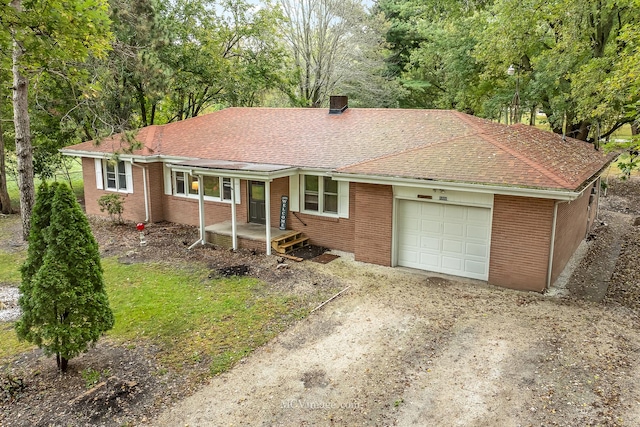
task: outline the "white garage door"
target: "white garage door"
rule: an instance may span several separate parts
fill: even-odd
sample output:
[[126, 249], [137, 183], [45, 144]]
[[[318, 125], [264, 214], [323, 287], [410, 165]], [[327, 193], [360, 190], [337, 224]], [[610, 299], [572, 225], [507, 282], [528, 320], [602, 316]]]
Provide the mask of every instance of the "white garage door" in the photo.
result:
[[488, 280], [491, 210], [487, 208], [442, 204], [430, 202], [399, 200], [398, 205], [397, 235], [398, 239], [398, 265], [483, 280]]

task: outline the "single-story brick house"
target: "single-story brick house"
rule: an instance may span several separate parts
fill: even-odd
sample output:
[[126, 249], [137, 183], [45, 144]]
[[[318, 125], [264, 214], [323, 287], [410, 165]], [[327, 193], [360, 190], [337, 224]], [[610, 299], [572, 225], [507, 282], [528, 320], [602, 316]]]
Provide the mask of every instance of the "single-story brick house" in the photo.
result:
[[[200, 242], [207, 240], [207, 226], [230, 221], [233, 247], [257, 245], [269, 254], [272, 231], [280, 224], [283, 195], [289, 199], [283, 216], [287, 229], [304, 232], [314, 244], [354, 253], [356, 260], [388, 266], [403, 266], [483, 280], [493, 284], [518, 289], [542, 291], [556, 280], [596, 218], [601, 173], [614, 158], [594, 149], [593, 145], [520, 124], [507, 126], [454, 111], [348, 108], [346, 97], [332, 97], [330, 110], [299, 108], [230, 108], [183, 121], [141, 129], [137, 135], [138, 146], [132, 153], [124, 139], [116, 135], [99, 143], [87, 142], [62, 149], [63, 154], [82, 157], [87, 214], [101, 215], [97, 199], [114, 191], [125, 196], [124, 218], [134, 221], [168, 221], [200, 226]], [[263, 242], [242, 239], [237, 230], [246, 223], [265, 224]]]

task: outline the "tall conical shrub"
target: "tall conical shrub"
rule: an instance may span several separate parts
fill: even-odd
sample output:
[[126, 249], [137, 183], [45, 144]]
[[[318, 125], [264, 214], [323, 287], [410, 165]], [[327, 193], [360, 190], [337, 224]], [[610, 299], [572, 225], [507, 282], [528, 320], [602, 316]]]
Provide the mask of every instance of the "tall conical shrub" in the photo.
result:
[[66, 184], [49, 186], [45, 184], [39, 188], [29, 240], [28, 258], [22, 268], [21, 296], [19, 302], [23, 315], [16, 325], [18, 336], [39, 346], [48, 355], [55, 354], [60, 371], [66, 371], [68, 360], [87, 350], [89, 344], [96, 342], [103, 333], [112, 328], [114, 321], [103, 282], [98, 246], [93, 236], [88, 222], [72, 192]]

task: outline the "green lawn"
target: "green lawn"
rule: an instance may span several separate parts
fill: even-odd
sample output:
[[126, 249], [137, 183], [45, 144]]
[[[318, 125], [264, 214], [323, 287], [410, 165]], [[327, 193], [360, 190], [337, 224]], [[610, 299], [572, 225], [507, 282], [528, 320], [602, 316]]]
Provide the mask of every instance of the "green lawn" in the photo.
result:
[[[68, 171], [58, 171], [50, 181], [58, 181], [65, 182], [71, 186], [77, 198], [84, 198], [84, 188], [81, 164], [80, 162], [74, 159], [69, 161], [70, 166]], [[12, 204], [15, 209], [19, 204], [19, 192], [17, 182], [15, 177], [9, 175], [7, 178], [7, 188]], [[36, 190], [41, 181], [42, 180], [36, 178], [35, 181]]]
[[[0, 284], [5, 284], [18, 286], [20, 282], [20, 274], [19, 269], [26, 256], [25, 251], [11, 252], [5, 252], [0, 249]], [[0, 364], [4, 361], [8, 361], [16, 355], [33, 347], [30, 344], [18, 341], [13, 327], [13, 323], [0, 323], [0, 354]], [[7, 227], [10, 221], [19, 222], [20, 220], [18, 214], [8, 218], [0, 220], [0, 239], [5, 240], [9, 238], [6, 234], [5, 223]]]
[[10, 361], [17, 355], [23, 352], [36, 348], [28, 343], [19, 341], [16, 335], [13, 322], [5, 323], [0, 323], [0, 342], [3, 342], [0, 346], [0, 365]]
[[19, 268], [25, 258], [25, 254], [23, 251], [11, 253], [0, 251], [0, 283], [12, 284], [18, 286], [20, 282], [20, 273]]
[[[268, 289], [268, 285], [254, 278], [239, 277], [208, 279], [208, 271], [203, 266], [182, 264], [142, 263], [129, 265], [120, 263], [114, 258], [103, 259], [105, 283], [116, 322], [114, 328], [107, 333], [107, 339], [120, 344], [131, 346], [153, 344], [159, 349], [159, 358], [166, 366], [179, 370], [195, 363], [206, 363], [207, 375], [214, 375], [227, 369], [238, 360], [279, 333], [294, 321], [308, 312], [299, 299], [274, 293]], [[34, 347], [17, 339], [12, 323], [1, 323], [0, 328], [0, 364], [8, 362], [17, 355]], [[20, 280], [19, 268], [25, 257], [25, 252], [7, 252], [0, 250], [0, 283], [18, 285]], [[20, 221], [17, 216], [2, 221]]]
[[207, 278], [208, 271], [176, 269], [175, 265], [155, 264], [143, 264], [123, 265], [112, 259], [104, 261], [105, 275], [110, 301], [116, 320], [115, 328], [107, 335], [118, 342], [132, 343], [149, 341], [162, 347], [162, 360], [175, 368], [205, 359], [210, 363], [211, 374], [215, 374], [226, 369], [237, 360], [270, 339], [303, 313], [295, 309], [297, 301], [291, 298], [274, 296], [262, 291], [266, 284], [253, 278], [235, 277], [211, 280]]

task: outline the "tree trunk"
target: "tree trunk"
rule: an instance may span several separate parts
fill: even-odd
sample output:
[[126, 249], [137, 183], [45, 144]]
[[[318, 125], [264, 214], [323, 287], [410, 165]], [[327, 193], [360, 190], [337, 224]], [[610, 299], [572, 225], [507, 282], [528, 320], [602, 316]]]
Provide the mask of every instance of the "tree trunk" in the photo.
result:
[[57, 366], [60, 372], [66, 372], [68, 367], [68, 359], [65, 358], [60, 355], [60, 353], [56, 353], [56, 358]]
[[[21, 72], [19, 62], [24, 53], [23, 47], [13, 31], [13, 52], [12, 56], [13, 90], [13, 103], [17, 165], [18, 185], [20, 193], [20, 208], [23, 230], [23, 240], [28, 240], [32, 211], [35, 199], [34, 190], [34, 172], [28, 106], [28, 80]], [[22, 11], [22, 0], [13, 0], [11, 4], [18, 12]]]
[[535, 126], [536, 122], [537, 112], [537, 105], [535, 105], [530, 108], [531, 113], [530, 114], [529, 125], [531, 126]]
[[0, 119], [0, 212], [3, 214], [12, 214], [11, 201], [8, 194], [7, 185], [6, 173], [5, 160], [5, 154], [3, 132], [1, 118]]
[[136, 84], [137, 97], [140, 110], [140, 114], [142, 119], [142, 123], [143, 127], [148, 126], [148, 122], [146, 106], [146, 101], [144, 91], [141, 83]]

